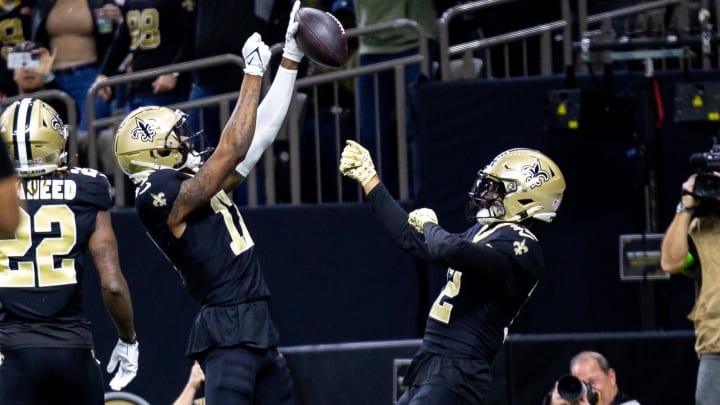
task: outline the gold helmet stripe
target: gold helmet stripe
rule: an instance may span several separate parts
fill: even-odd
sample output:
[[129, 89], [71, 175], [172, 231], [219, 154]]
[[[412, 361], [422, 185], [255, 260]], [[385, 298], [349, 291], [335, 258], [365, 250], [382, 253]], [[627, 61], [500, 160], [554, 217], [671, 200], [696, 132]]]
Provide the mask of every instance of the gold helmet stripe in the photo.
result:
[[15, 111], [15, 117], [14, 121], [16, 130], [13, 133], [13, 140], [16, 158], [21, 168], [27, 168], [32, 159], [30, 138], [29, 134], [31, 117], [33, 104], [33, 100], [29, 98], [23, 98]]

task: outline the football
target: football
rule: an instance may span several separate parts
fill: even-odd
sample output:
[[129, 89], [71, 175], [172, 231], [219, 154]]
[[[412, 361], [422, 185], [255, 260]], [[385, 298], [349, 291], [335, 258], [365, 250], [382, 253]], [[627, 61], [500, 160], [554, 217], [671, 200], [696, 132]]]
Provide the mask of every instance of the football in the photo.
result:
[[348, 58], [348, 50], [346, 33], [342, 25], [332, 14], [310, 7], [300, 7], [297, 13], [298, 29], [295, 37], [299, 47], [311, 61], [329, 67], [339, 67], [345, 64]]

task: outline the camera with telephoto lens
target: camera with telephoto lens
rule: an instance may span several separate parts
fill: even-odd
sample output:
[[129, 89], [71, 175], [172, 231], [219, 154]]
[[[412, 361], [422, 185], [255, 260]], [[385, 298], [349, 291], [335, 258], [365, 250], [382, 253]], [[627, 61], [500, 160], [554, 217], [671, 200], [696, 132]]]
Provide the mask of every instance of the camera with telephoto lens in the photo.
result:
[[713, 171], [720, 172], [720, 145], [715, 141], [711, 150], [707, 152], [695, 153], [690, 156], [690, 164], [697, 169], [697, 174], [692, 195], [697, 198], [714, 199], [720, 197], [720, 177], [714, 176]]
[[568, 374], [561, 377], [558, 381], [557, 389], [559, 396], [567, 401], [573, 401], [579, 404], [585, 394], [589, 404], [596, 405], [599, 403], [599, 393], [593, 390], [592, 386], [586, 382], [582, 381], [576, 377]]

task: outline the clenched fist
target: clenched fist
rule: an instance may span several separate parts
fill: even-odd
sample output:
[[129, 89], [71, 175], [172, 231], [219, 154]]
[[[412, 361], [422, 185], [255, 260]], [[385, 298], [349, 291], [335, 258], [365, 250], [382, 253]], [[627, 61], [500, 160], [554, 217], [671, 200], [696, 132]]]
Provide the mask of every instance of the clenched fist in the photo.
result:
[[429, 222], [436, 224], [438, 224], [438, 220], [436, 214], [432, 209], [426, 208], [421, 208], [410, 212], [408, 219], [408, 223], [420, 233], [423, 234], [423, 229], [425, 224]]
[[342, 152], [339, 169], [342, 174], [355, 180], [363, 186], [366, 184], [377, 174], [371, 157], [369, 151], [356, 142], [351, 140], [347, 140], [346, 145]]

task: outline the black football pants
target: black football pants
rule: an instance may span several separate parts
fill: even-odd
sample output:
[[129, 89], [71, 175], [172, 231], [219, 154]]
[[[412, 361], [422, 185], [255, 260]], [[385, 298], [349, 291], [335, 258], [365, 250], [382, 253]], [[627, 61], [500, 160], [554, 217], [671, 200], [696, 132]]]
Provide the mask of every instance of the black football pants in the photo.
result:
[[222, 347], [211, 349], [200, 362], [206, 376], [205, 385], [205, 397], [207, 405], [293, 405], [292, 390], [292, 382], [286, 360], [275, 348], [261, 350], [240, 346]]
[[53, 405], [62, 404], [85, 405], [104, 405], [103, 381], [100, 369], [91, 349], [49, 348], [29, 348], [2, 352], [3, 359], [0, 365], [0, 405]]

